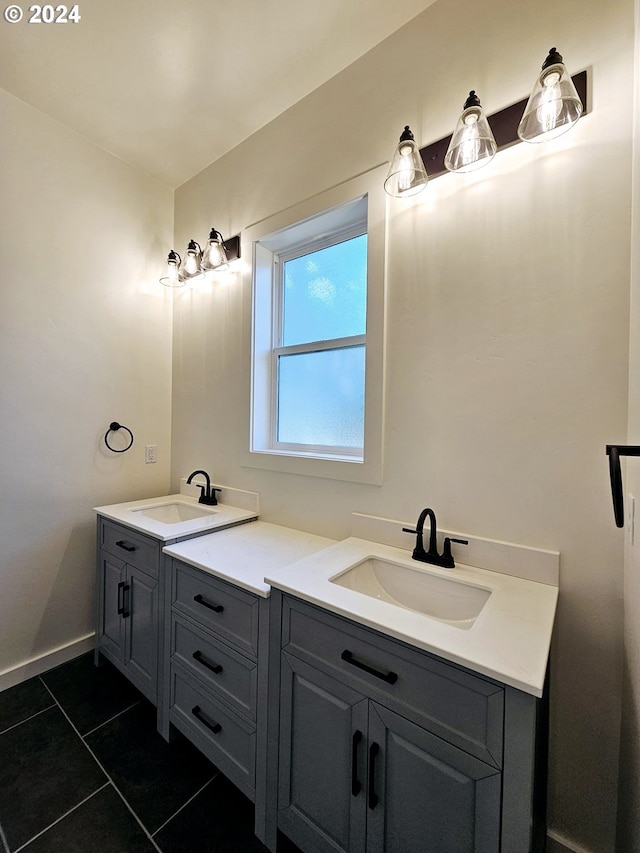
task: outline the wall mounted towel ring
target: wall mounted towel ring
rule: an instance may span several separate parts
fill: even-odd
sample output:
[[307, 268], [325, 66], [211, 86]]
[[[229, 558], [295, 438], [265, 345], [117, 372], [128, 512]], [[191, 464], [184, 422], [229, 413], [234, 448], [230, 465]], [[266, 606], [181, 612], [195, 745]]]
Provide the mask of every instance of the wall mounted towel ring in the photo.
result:
[[[105, 434], [104, 439], [106, 445], [112, 452], [121, 453], [126, 451], [133, 445], [134, 439], [132, 432], [129, 428], [114, 421], [110, 424], [109, 428]], [[122, 429], [129, 433], [130, 440], [126, 447], [119, 449], [114, 448], [109, 444], [108, 439], [109, 433], [112, 431], [117, 431]]]
[[606, 445], [606, 453], [609, 457], [609, 467], [615, 520], [617, 527], [622, 528], [624, 525], [624, 510], [622, 480], [620, 461], [620, 456], [636, 456], [640, 457], [640, 446]]

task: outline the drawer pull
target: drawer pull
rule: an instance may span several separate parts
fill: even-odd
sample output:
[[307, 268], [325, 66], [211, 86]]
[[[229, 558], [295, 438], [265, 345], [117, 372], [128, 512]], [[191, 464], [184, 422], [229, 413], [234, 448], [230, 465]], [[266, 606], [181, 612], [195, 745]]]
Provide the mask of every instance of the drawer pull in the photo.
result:
[[224, 609], [223, 605], [212, 603], [205, 600], [201, 594], [197, 594], [199, 595], [194, 596], [194, 601], [211, 610], [217, 613], [221, 613]]
[[123, 549], [128, 552], [134, 552], [138, 547], [124, 540], [120, 540], [116, 542], [117, 546]]
[[369, 754], [369, 774], [368, 797], [368, 806], [370, 810], [374, 810], [379, 801], [379, 799], [375, 791], [375, 772], [376, 758], [379, 752], [379, 746], [377, 743], [373, 742], [370, 747]]
[[391, 671], [383, 672], [374, 668], [363, 662], [356, 659], [351, 651], [345, 649], [341, 655], [341, 659], [350, 664], [390, 684], [394, 684], [398, 678], [397, 674]]
[[223, 667], [219, 664], [211, 663], [205, 659], [200, 650], [198, 650], [193, 653], [192, 657], [198, 662], [211, 671], [215, 674], [219, 674], [223, 671]]
[[360, 792], [362, 786], [358, 778], [358, 769], [357, 765], [358, 761], [358, 747], [362, 740], [362, 733], [360, 730], [356, 730], [353, 735], [352, 742], [352, 762], [351, 785], [351, 790], [352, 796], [357, 796]]
[[213, 734], [218, 734], [222, 730], [222, 726], [218, 723], [213, 722], [209, 722], [204, 716], [201, 711], [201, 707], [197, 705], [192, 708], [192, 715], [196, 717], [201, 723], [211, 730]]

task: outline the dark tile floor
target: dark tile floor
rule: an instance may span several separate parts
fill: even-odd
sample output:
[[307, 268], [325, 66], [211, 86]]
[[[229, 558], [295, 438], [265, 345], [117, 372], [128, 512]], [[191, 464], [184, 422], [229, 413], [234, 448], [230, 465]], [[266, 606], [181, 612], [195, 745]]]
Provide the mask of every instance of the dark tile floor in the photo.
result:
[[[108, 663], [96, 669], [91, 652], [35, 678], [0, 693], [0, 853], [158, 853], [266, 853], [266, 849], [253, 835], [254, 810], [253, 804], [181, 735], [168, 745], [155, 731], [155, 709]], [[297, 849], [281, 837], [278, 853], [296, 853]]]

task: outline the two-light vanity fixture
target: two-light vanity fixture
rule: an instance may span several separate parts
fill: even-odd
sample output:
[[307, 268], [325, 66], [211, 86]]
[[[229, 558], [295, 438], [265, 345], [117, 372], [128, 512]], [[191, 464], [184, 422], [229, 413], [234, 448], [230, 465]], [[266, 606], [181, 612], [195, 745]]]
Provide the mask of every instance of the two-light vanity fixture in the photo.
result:
[[498, 150], [520, 141], [535, 143], [553, 139], [570, 129], [578, 120], [586, 108], [586, 70], [571, 78], [556, 48], [551, 48], [527, 102], [522, 101], [493, 115], [495, 136], [475, 91], [470, 92], [453, 134], [422, 149], [418, 148], [409, 126], [405, 126], [396, 149], [384, 187], [389, 196], [402, 197], [415, 195], [425, 187], [430, 177], [435, 177], [447, 172], [468, 172], [489, 164]]
[[194, 239], [190, 240], [183, 258], [173, 249], [169, 252], [164, 272], [160, 279], [160, 283], [166, 286], [175, 287], [183, 286], [188, 282], [193, 282], [204, 277], [205, 273], [209, 271], [221, 272], [229, 269], [229, 262], [240, 258], [240, 237], [237, 235], [225, 241], [217, 230], [212, 227], [204, 251]]

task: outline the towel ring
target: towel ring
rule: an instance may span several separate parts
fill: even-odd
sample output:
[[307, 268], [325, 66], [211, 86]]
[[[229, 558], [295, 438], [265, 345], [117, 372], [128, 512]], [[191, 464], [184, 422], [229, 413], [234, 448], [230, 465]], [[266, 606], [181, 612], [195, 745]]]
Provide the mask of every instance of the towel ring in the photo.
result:
[[[129, 428], [114, 421], [110, 425], [104, 437], [104, 441], [106, 445], [112, 452], [121, 453], [125, 452], [133, 445], [134, 439], [132, 431]], [[108, 441], [108, 436], [111, 431], [117, 431], [122, 429], [129, 433], [130, 439], [129, 444], [122, 449], [113, 448]]]

